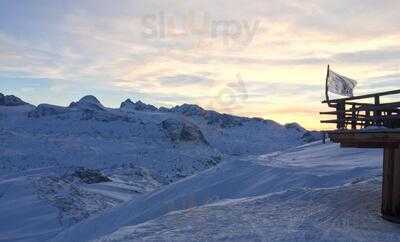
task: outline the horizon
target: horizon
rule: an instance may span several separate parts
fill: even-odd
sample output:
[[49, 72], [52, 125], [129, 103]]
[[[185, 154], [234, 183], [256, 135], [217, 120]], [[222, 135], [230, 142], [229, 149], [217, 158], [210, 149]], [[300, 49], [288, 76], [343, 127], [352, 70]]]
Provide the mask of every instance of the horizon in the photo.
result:
[[[75, 100], [71, 100], [71, 101], [64, 104], [57, 104], [58, 107], [59, 106], [64, 107], [68, 107], [71, 103], [76, 102], [83, 98], [88, 96], [92, 96], [96, 98], [104, 107], [112, 109], [118, 109], [123, 102], [130, 100], [135, 103], [137, 102], [141, 102], [148, 105], [152, 105], [159, 109], [162, 108], [166, 108], [170, 109], [178, 106], [187, 105], [194, 105], [199, 107], [207, 111], [217, 111], [212, 109], [207, 109], [199, 105], [195, 104], [187, 103], [183, 103], [171, 106], [161, 106], [155, 105], [151, 103], [145, 102], [142, 100], [129, 98], [121, 100], [120, 104], [115, 106], [104, 105], [104, 104], [101, 99], [100, 99], [96, 96], [92, 94], [87, 94]], [[21, 99], [21, 100], [37, 107], [37, 106], [41, 104], [45, 104], [56, 105], [56, 104], [51, 103], [47, 102], [41, 103], [32, 103], [24, 99], [23, 97], [14, 95], [15, 94], [8, 93], [4, 93], [0, 92], [0, 94], [7, 96], [11, 95]], [[222, 114], [226, 114], [243, 118], [261, 118], [265, 120], [270, 120], [261, 117], [251, 116], [242, 116], [229, 113], [220, 112], [218, 112]], [[296, 121], [284, 123], [280, 123], [276, 121], [278, 123], [283, 126], [288, 124], [297, 123]], [[319, 131], [314, 129], [309, 131]], [[272, 120], [270, 121], [274, 121], [276, 120]]]
[[317, 0], [304, 3], [289, 1], [255, 1], [251, 3], [243, 1], [231, 1], [228, 7], [220, 1], [186, 1], [144, 1], [122, 2], [117, 6], [108, 1], [70, 1], [66, 3], [59, 1], [24, 2], [4, 1], [0, 3], [0, 92], [6, 95], [15, 95], [32, 104], [48, 103], [64, 106], [88, 94], [96, 96], [105, 106], [116, 107], [125, 99], [140, 100], [153, 105], [170, 107], [186, 103], [199, 105], [205, 109], [240, 116], [270, 119], [282, 124], [296, 122], [308, 129], [325, 129], [329, 126], [319, 124], [319, 112], [327, 109], [323, 104], [326, 67], [329, 63], [334, 71], [358, 80], [359, 85], [355, 90], [355, 95], [397, 89], [400, 78], [400, 64], [396, 63], [400, 57], [400, 16], [397, 12], [400, 6], [399, 1], [389, 0], [378, 2], [372, 1], [338, 1], [332, 2]]

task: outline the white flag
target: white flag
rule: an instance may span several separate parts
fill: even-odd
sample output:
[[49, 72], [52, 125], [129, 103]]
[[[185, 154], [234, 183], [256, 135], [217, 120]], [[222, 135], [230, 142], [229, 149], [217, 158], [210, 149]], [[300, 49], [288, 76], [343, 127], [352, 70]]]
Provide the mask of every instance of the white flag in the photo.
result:
[[330, 70], [329, 69], [328, 82], [328, 91], [337, 94], [352, 97], [353, 95], [353, 90], [357, 84], [358, 83], [354, 80], [338, 74]]

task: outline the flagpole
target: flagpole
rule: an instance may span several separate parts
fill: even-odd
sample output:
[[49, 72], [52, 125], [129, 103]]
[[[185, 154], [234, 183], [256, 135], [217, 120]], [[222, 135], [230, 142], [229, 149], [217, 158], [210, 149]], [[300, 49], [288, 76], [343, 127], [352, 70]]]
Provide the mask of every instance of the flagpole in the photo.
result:
[[325, 94], [327, 103], [329, 107], [335, 107], [335, 105], [332, 105], [329, 101], [328, 87], [328, 83], [330, 71], [330, 66], [328, 63], [327, 72], [326, 79]]
[[328, 87], [328, 82], [330, 69], [330, 65], [328, 63], [327, 72], [326, 79], [325, 92], [326, 100], [328, 103], [329, 106], [329, 102]]

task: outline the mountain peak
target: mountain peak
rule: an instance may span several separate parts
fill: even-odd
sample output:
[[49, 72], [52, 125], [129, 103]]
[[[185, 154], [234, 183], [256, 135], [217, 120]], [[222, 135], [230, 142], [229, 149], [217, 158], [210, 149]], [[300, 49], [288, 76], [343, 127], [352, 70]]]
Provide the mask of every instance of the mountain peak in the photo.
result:
[[83, 97], [77, 102], [73, 102], [68, 106], [72, 108], [74, 107], [77, 108], [89, 109], [104, 110], [104, 106], [101, 103], [95, 96], [91, 95], [87, 95]]
[[287, 129], [298, 130], [296, 131], [302, 132], [306, 131], [301, 125], [295, 122], [291, 123], [288, 123], [284, 125]]
[[87, 95], [83, 97], [77, 102], [82, 103], [90, 103], [99, 105], [103, 105], [100, 102], [95, 96], [91, 95]]
[[0, 94], [0, 106], [18, 106], [27, 105], [29, 104], [25, 102], [19, 98], [13, 95], [5, 95], [1, 93]]
[[176, 112], [184, 114], [190, 116], [199, 115], [201, 116], [208, 112], [201, 107], [197, 105], [193, 104], [188, 104], [186, 103], [181, 105], [176, 106], [171, 109], [172, 112]]
[[130, 99], [128, 98], [127, 100], [121, 103], [120, 108], [121, 109], [129, 110], [144, 111], [155, 111], [159, 110], [154, 106], [149, 104], [146, 104], [141, 101], [140, 100], [135, 103]]

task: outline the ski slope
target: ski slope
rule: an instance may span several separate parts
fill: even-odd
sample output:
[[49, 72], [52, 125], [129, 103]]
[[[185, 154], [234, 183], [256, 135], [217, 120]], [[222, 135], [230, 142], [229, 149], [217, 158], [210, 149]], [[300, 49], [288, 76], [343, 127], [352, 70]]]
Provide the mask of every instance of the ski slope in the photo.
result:
[[381, 164], [382, 150], [340, 149], [338, 145], [330, 143], [324, 145], [319, 142], [265, 155], [245, 157], [228, 160], [211, 169], [167, 186], [131, 201], [116, 208], [77, 224], [59, 234], [54, 240], [59, 241], [196, 241], [200, 240], [213, 241], [345, 241], [398, 241], [400, 237], [400, 226], [385, 221], [379, 216], [381, 177]]

